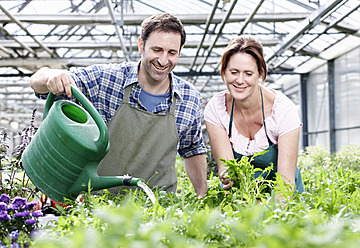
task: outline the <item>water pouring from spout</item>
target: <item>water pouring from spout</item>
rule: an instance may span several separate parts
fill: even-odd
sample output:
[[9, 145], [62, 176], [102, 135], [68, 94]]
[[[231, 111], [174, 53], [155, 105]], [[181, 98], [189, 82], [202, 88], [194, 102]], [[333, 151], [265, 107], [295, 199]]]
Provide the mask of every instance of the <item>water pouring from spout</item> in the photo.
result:
[[140, 183], [139, 181], [138, 186], [144, 190], [144, 191], [148, 196], [154, 205], [155, 201], [156, 203], [156, 198], [154, 194], [151, 190], [144, 182], [140, 180]]

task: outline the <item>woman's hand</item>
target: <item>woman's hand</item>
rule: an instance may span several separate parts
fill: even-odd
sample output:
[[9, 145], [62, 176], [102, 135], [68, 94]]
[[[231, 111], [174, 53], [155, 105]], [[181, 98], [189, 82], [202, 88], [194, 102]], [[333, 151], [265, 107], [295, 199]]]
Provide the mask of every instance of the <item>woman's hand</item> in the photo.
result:
[[222, 182], [223, 186], [222, 188], [225, 190], [229, 190], [233, 185], [235, 183], [230, 180], [230, 177], [228, 177], [228, 173], [226, 173], [226, 172], [227, 167], [226, 169], [219, 173], [219, 177], [221, 182]]

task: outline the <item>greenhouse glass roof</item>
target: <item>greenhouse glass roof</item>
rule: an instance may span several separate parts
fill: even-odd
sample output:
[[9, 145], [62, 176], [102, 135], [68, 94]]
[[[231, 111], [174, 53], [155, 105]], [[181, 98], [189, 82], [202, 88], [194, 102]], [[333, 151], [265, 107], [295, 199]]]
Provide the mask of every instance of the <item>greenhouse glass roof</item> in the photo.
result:
[[360, 2], [356, 0], [341, 1], [301, 0], [262, 0], [258, 1], [216, 0], [61, 0], [57, 1], [41, 0], [1, 0], [0, 5], [0, 126], [6, 126], [15, 123], [29, 122], [33, 107], [38, 109], [37, 115], [41, 116], [44, 102], [36, 99], [28, 84], [28, 77], [42, 66], [68, 69], [72, 67], [85, 66], [96, 63], [118, 63], [124, 61], [137, 61], [140, 57], [137, 51], [137, 41], [140, 31], [140, 24], [146, 17], [159, 12], [168, 12], [176, 15], [184, 23], [187, 34], [187, 40], [174, 72], [191, 82], [202, 93], [205, 104], [214, 93], [224, 89], [218, 70], [220, 57], [230, 39], [239, 34], [254, 35], [260, 39], [263, 44], [269, 71], [268, 86], [281, 89], [281, 84], [277, 83], [283, 75], [305, 73], [355, 47], [360, 45]]

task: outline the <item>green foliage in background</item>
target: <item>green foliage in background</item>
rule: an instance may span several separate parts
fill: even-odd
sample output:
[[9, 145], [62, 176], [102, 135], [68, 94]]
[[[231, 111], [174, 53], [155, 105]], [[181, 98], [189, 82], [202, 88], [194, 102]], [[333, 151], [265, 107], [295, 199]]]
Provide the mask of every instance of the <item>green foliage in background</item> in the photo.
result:
[[[83, 194], [82, 200], [69, 202], [72, 206], [67, 209], [60, 209], [63, 213], [52, 228], [45, 228], [35, 240], [33, 247], [188, 247], [307, 247], [360, 247], [360, 196], [359, 147], [351, 145], [332, 155], [323, 147], [310, 147], [300, 154], [298, 164], [303, 176], [306, 192], [294, 195], [285, 189], [281, 177], [277, 177], [276, 190], [288, 194], [283, 204], [275, 203], [274, 192], [264, 193], [251, 187], [243, 187], [252, 183], [250, 179], [253, 172], [246, 161], [240, 161], [241, 166], [234, 173], [242, 173], [242, 180], [237, 188], [225, 193], [221, 188], [217, 174], [210, 170], [208, 177], [208, 193], [206, 197], [198, 199], [184, 170], [181, 158], [177, 162], [179, 185], [177, 194], [168, 194], [164, 192], [155, 191], [157, 201], [154, 205], [143, 191], [133, 191], [125, 196], [114, 196], [105, 191], [100, 195]], [[229, 166], [236, 165], [234, 161], [223, 161]], [[263, 185], [267, 183], [265, 179], [260, 178], [258, 184]]]

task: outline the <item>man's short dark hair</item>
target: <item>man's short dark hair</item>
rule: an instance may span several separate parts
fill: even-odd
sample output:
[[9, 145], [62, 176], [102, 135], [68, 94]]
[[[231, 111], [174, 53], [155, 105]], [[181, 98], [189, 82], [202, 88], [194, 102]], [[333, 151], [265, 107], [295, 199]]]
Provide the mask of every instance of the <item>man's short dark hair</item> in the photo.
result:
[[181, 40], [180, 49], [185, 44], [186, 38], [186, 33], [183, 25], [181, 21], [176, 17], [168, 13], [158, 13], [144, 20], [141, 25], [142, 28], [141, 37], [144, 43], [145, 44], [148, 38], [152, 32], [156, 31], [160, 31], [177, 33], [181, 35]]

